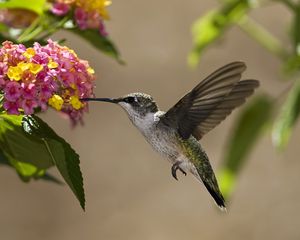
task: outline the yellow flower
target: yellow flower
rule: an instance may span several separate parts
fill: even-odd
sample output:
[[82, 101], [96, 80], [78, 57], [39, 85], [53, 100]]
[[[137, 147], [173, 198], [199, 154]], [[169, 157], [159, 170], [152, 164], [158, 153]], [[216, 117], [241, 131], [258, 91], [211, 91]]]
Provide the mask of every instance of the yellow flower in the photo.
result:
[[54, 94], [48, 101], [48, 104], [57, 110], [60, 111], [62, 108], [64, 101], [59, 95]]
[[39, 73], [43, 68], [43, 66], [39, 64], [30, 63], [30, 64], [29, 68], [32, 73], [35, 74]]
[[54, 61], [51, 59], [50, 60], [47, 65], [49, 69], [50, 67], [50, 69], [57, 68], [58, 67], [58, 63]]
[[70, 86], [72, 89], [77, 90], [77, 88], [76, 84], [72, 83]]
[[35, 54], [35, 50], [32, 48], [27, 48], [25, 52], [23, 54], [26, 58], [30, 58], [34, 56]]
[[17, 66], [23, 71], [21, 72], [23, 72], [29, 69], [31, 64], [30, 63], [20, 62], [20, 64], [19, 62]]
[[95, 72], [93, 68], [89, 67], [88, 69], [87, 67], [87, 72], [90, 74], [94, 74]]
[[14, 66], [10, 66], [8, 69], [7, 76], [12, 80], [19, 81], [21, 78], [23, 72], [21, 68], [17, 66], [13, 67]]
[[86, 11], [89, 12], [94, 11], [98, 12], [100, 16], [104, 19], [108, 20], [109, 19], [109, 15], [107, 10], [105, 8], [111, 4], [111, 1], [107, 0], [75, 0], [75, 5], [82, 8]]
[[76, 96], [71, 96], [70, 99], [70, 103], [74, 109], [78, 110], [84, 106], [85, 105], [81, 102], [80, 101], [78, 97]]

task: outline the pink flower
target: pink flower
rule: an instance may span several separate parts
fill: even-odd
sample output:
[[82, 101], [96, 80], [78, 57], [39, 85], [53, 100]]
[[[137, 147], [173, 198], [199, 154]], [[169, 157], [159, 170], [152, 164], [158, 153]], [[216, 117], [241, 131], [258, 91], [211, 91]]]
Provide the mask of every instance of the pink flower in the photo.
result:
[[24, 99], [34, 99], [36, 96], [36, 88], [35, 84], [31, 83], [27, 85], [23, 83], [21, 84], [23, 85], [21, 85], [23, 89], [22, 95]]
[[0, 74], [2, 77], [5, 73], [6, 74], [8, 68], [6, 64], [2, 62], [0, 62]]
[[89, 66], [88, 62], [78, 58], [74, 51], [66, 47], [60, 45], [48, 39], [48, 45], [42, 46], [35, 42], [32, 48], [27, 48], [21, 44], [13, 44], [10, 42], [4, 42], [2, 48], [0, 48], [0, 89], [4, 94], [4, 99], [3, 106], [7, 113], [12, 114], [32, 114], [38, 111], [46, 111], [49, 106], [68, 115], [73, 123], [81, 122], [83, 113], [87, 111], [87, 103], [80, 102], [80, 98], [89, 97], [93, 97], [94, 82], [95, 78], [93, 69]]
[[87, 28], [87, 26], [88, 14], [81, 8], [76, 8], [74, 14], [75, 19], [76, 23], [81, 30], [82, 28], [82, 30]]
[[21, 106], [24, 111], [25, 116], [26, 115], [29, 115], [34, 113], [34, 109], [39, 106], [38, 105], [38, 104], [35, 100], [31, 99], [23, 99], [22, 103], [21, 101]]
[[99, 26], [99, 30], [100, 34], [104, 37], [107, 37], [108, 36], [108, 32], [107, 32], [103, 21], [101, 20], [100, 19]]
[[[48, 63], [49, 54], [42, 52], [38, 52], [38, 54], [36, 54], [36, 55], [32, 57], [32, 61], [38, 64], [44, 64]], [[39, 49], [37, 46], [36, 49]]]
[[5, 99], [7, 99], [9, 101], [14, 101], [18, 100], [21, 95], [21, 87], [19, 83], [15, 81], [11, 81], [7, 83], [4, 89], [4, 93]]
[[18, 111], [19, 106], [17, 102], [4, 101], [3, 106], [5, 110], [6, 110], [8, 114], [17, 115], [19, 115], [19, 109]]
[[75, 24], [79, 29], [84, 30], [89, 29], [98, 30], [100, 35], [104, 37], [108, 35], [107, 31], [105, 29], [103, 22], [110, 19], [109, 14], [106, 8], [108, 6], [111, 4], [111, 0], [52, 0], [52, 7], [50, 11], [54, 14], [58, 16], [62, 16], [66, 15], [70, 10], [73, 17], [73, 20]]
[[5, 81], [4, 76], [0, 75], [0, 88], [4, 86], [5, 85]]
[[69, 11], [70, 10], [70, 6], [64, 3], [62, 3], [56, 2], [58, 3], [54, 3], [51, 10], [52, 13], [58, 16], [62, 16], [66, 15]]
[[51, 97], [54, 90], [54, 88], [49, 84], [44, 83], [40, 85], [40, 89], [39, 93], [41, 97], [42, 96], [44, 98], [49, 99]]

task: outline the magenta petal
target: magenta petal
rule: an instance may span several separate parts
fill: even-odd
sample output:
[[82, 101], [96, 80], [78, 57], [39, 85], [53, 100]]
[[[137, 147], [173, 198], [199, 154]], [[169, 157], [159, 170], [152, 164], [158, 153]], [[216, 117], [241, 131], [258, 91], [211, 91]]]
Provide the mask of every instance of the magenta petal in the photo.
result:
[[52, 8], [51, 11], [54, 14], [58, 16], [63, 16], [67, 14], [70, 9], [70, 6], [64, 3], [54, 3]]
[[5, 101], [3, 104], [4, 109], [6, 110], [8, 114], [17, 115], [19, 115], [20, 114], [18, 110], [19, 107], [17, 102], [15, 102]]
[[7, 100], [12, 102], [18, 100], [18, 99], [21, 95], [21, 87], [19, 83], [15, 81], [11, 81], [7, 83], [5, 87], [4, 92], [5, 97]]
[[35, 109], [38, 105], [36, 101], [31, 99], [24, 99], [21, 104], [22, 107], [24, 111], [25, 115], [29, 115], [34, 113], [34, 107]]
[[34, 99], [36, 96], [36, 88], [34, 84], [30, 83], [30, 84], [22, 86], [23, 87], [23, 91], [22, 96], [26, 99]]
[[99, 31], [101, 36], [106, 37], [108, 36], [108, 32], [107, 32], [104, 24], [103, 21], [100, 21], [99, 26]]
[[76, 23], [80, 29], [86, 29], [87, 27], [88, 15], [84, 10], [80, 8], [76, 8], [75, 11], [74, 15]]

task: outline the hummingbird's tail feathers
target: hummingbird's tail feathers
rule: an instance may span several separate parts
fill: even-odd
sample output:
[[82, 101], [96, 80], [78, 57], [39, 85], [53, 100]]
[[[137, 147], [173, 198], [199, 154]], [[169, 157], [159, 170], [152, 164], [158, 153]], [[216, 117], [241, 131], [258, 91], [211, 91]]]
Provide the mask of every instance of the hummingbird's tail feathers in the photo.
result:
[[225, 200], [218, 188], [217, 190], [211, 186], [212, 185], [207, 182], [203, 181], [202, 181], [208, 191], [214, 199], [216, 204], [220, 209], [220, 210], [225, 211], [226, 211]]

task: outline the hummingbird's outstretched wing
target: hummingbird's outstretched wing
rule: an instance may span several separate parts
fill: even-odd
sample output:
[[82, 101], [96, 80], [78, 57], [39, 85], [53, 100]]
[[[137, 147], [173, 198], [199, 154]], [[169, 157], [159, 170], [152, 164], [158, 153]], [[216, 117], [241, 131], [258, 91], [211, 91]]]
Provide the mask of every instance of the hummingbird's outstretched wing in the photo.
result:
[[202, 138], [205, 134], [216, 126], [230, 114], [232, 110], [245, 102], [246, 98], [250, 96], [259, 85], [258, 80], [246, 80], [240, 81], [242, 72], [247, 68], [244, 62], [232, 62], [222, 67], [214, 72], [202, 81], [181, 99], [170, 109], [166, 113], [161, 119], [163, 123], [171, 126], [177, 128], [180, 135], [183, 139], [187, 139], [191, 134], [198, 140]]

